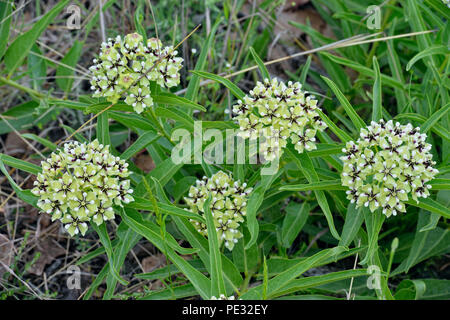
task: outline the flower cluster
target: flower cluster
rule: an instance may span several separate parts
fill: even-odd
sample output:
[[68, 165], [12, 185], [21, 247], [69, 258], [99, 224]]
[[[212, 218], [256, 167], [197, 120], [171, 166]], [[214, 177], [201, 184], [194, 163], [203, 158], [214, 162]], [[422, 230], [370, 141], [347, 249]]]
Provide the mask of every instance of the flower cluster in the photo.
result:
[[447, 5], [448, 8], [450, 8], [450, 0], [442, 0], [443, 3]]
[[298, 82], [288, 82], [287, 86], [284, 82], [274, 79], [271, 81], [265, 78], [264, 82], [257, 82], [256, 87], [233, 107], [234, 119], [237, 120], [241, 131], [239, 135], [244, 138], [257, 139], [259, 134], [265, 138], [262, 152], [265, 158], [270, 161], [281, 155], [281, 151], [286, 146], [289, 136], [298, 153], [316, 149], [315, 140], [316, 131], [323, 131], [327, 126], [321, 119], [317, 111], [317, 99], [301, 90], [302, 85]]
[[130, 181], [124, 178], [129, 177], [128, 165], [125, 161], [109, 153], [109, 146], [104, 146], [96, 140], [90, 143], [67, 142], [59, 152], [53, 152], [47, 160], [41, 162], [42, 170], [37, 176], [32, 193], [39, 197], [37, 205], [44, 212], [52, 215], [52, 221], [59, 219], [64, 225], [71, 236], [80, 233], [84, 235], [88, 228], [87, 222], [92, 221], [99, 225], [106, 221], [114, 218], [113, 204], [120, 206], [122, 202], [128, 203], [134, 200], [131, 194]]
[[[191, 212], [204, 214], [203, 206], [208, 197], [211, 196], [211, 202], [210, 207], [219, 240], [225, 242], [225, 246], [231, 251], [234, 246], [243, 235], [238, 229], [241, 222], [243, 222], [246, 214], [246, 209], [248, 196], [252, 189], [247, 187], [246, 183], [241, 184], [239, 181], [234, 181], [232, 177], [220, 170], [210, 178], [205, 177], [201, 180], [197, 180], [195, 186], [191, 186], [189, 193], [189, 197], [184, 198], [189, 207]], [[207, 229], [206, 224], [193, 220], [190, 221], [202, 235], [207, 236]]]
[[161, 41], [155, 38], [148, 39], [146, 44], [143, 40], [142, 36], [136, 33], [126, 35], [123, 40], [119, 35], [114, 39], [109, 38], [107, 42], [102, 43], [99, 58], [93, 60], [94, 65], [89, 70], [93, 73], [93, 77], [91, 81], [91, 89], [95, 90], [94, 97], [104, 97], [111, 102], [116, 102], [120, 99], [123, 92], [128, 92], [125, 101], [128, 105], [132, 106], [137, 113], [141, 113], [144, 109], [153, 105], [153, 101], [150, 95], [150, 81], [154, 81], [160, 86], [169, 88], [178, 85], [180, 81], [180, 76], [179, 72], [183, 58], [176, 57], [177, 53], [171, 46], [163, 47]]
[[425, 142], [427, 134], [420, 134], [420, 128], [415, 128], [410, 124], [402, 125], [398, 122], [394, 124], [391, 120], [387, 122], [381, 120], [377, 123], [373, 122], [366, 128], [361, 129], [360, 138], [355, 142], [349, 141], [343, 151], [345, 155], [340, 158], [345, 163], [341, 177], [343, 185], [349, 187], [347, 193], [348, 199], [358, 207], [362, 206], [369, 207], [372, 212], [380, 208], [387, 217], [406, 211], [404, 202], [408, 200], [408, 194], [412, 194], [412, 199], [418, 201], [419, 197], [427, 198], [431, 185], [426, 183], [432, 179], [438, 171], [433, 167], [435, 163], [430, 152], [431, 145]]

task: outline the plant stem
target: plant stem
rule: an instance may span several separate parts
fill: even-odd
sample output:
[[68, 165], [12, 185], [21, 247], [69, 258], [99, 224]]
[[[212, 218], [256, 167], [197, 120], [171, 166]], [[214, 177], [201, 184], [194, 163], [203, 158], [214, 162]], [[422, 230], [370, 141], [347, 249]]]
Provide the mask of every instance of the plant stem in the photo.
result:
[[8, 78], [2, 77], [0, 75], [0, 82], [10, 86], [14, 87], [31, 95], [33, 95], [39, 98], [44, 98], [45, 96], [45, 95], [37, 91], [27, 87], [23, 86], [12, 80], [6, 79]]
[[149, 109], [148, 113], [151, 119], [157, 126], [160, 133], [173, 145], [175, 145], [173, 141], [172, 142], [170, 137], [166, 132], [164, 128], [163, 128], [161, 124], [158, 120], [154, 110], [153, 108], [149, 108]]

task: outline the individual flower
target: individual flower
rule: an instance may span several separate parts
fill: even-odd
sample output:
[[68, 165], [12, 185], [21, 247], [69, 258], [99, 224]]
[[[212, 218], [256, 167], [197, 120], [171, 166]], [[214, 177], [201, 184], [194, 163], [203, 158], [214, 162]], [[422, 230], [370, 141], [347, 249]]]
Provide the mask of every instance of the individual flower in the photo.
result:
[[447, 5], [448, 8], [450, 8], [450, 0], [442, 0], [443, 3]]
[[[241, 183], [233, 180], [232, 176], [220, 170], [210, 178], [204, 177], [200, 180], [196, 180], [196, 185], [190, 186], [188, 197], [184, 198], [189, 207], [189, 211], [204, 215], [203, 207], [207, 198], [211, 195], [211, 200], [210, 207], [219, 241], [224, 244], [231, 251], [239, 239], [243, 237], [242, 233], [238, 230], [240, 223], [244, 222], [244, 217], [246, 213], [247, 200], [252, 188], [247, 187], [246, 183]], [[208, 235], [207, 227], [204, 223], [191, 219], [191, 222], [200, 234], [206, 236]]]
[[427, 184], [439, 171], [433, 167], [436, 163], [432, 160], [431, 145], [426, 142], [426, 134], [420, 134], [420, 128], [413, 128], [412, 124], [402, 125], [397, 122], [381, 120], [377, 123], [372, 121], [371, 125], [366, 128], [361, 129], [359, 140], [347, 142], [342, 151], [345, 155], [340, 157], [343, 162], [343, 170], [341, 174], [342, 185], [349, 187], [347, 198], [358, 207], [364, 206], [369, 208], [372, 212], [380, 208], [387, 217], [406, 211], [405, 204], [409, 197], [418, 202], [420, 197], [427, 198], [432, 185]]
[[241, 100], [240, 100], [233, 106], [234, 120], [239, 124], [240, 130], [239, 136], [253, 140], [259, 137], [265, 141], [261, 146], [263, 155], [265, 159], [270, 161], [281, 155], [289, 137], [299, 153], [316, 149], [315, 136], [318, 131], [323, 131], [327, 126], [321, 119], [319, 114], [316, 100], [301, 89], [302, 85], [297, 82], [288, 82], [287, 85], [283, 82], [276, 79], [269, 80], [265, 78], [264, 82], [258, 82], [253, 90]]
[[164, 47], [159, 39], [151, 38], [145, 43], [142, 36], [136, 33], [125, 35], [123, 39], [119, 36], [114, 39], [109, 38], [107, 42], [102, 43], [99, 58], [93, 60], [93, 64], [89, 69], [93, 75], [91, 81], [91, 88], [94, 92], [93, 97], [104, 97], [109, 101], [115, 103], [122, 97], [122, 94], [126, 92], [126, 96], [125, 103], [131, 106], [137, 113], [141, 113], [147, 108], [153, 106], [153, 101], [150, 95], [150, 81], [155, 82], [162, 87], [169, 88], [178, 85], [180, 81], [180, 75], [179, 71], [182, 66], [183, 59], [177, 56], [177, 51], [171, 46]]
[[65, 228], [72, 237], [80, 232], [83, 236], [88, 228], [90, 220], [99, 225], [108, 220], [114, 219], [113, 205], [119, 205], [135, 201], [131, 195], [130, 181], [124, 178], [129, 177], [128, 165], [125, 161], [109, 153], [109, 146], [105, 146], [95, 140], [90, 143], [68, 142], [60, 150], [53, 152], [47, 160], [41, 162], [42, 172], [37, 175], [32, 193], [39, 197], [37, 204], [41, 211], [51, 215], [52, 221], [59, 220], [64, 224]]

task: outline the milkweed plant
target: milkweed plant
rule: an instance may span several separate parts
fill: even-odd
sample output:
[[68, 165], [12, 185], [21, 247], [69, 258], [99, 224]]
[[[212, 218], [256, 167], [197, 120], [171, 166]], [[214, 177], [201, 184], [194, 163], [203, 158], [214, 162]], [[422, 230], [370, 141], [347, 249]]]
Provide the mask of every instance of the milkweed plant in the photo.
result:
[[[89, 51], [83, 48], [74, 61], [72, 50], [56, 70], [56, 75], [72, 75], [78, 59], [87, 55], [88, 90], [83, 96], [70, 93], [76, 88], [72, 80], [57, 81], [64, 94], [34, 82], [33, 88], [19, 83], [21, 77], [33, 76], [32, 55], [27, 55], [39, 35], [11, 38], [7, 48], [0, 48], [5, 67], [0, 83], [24, 91], [30, 112], [13, 110], [4, 113], [0, 133], [21, 132], [30, 120], [42, 130], [54, 118], [70, 109], [88, 122], [77, 125], [60, 121], [66, 135], [60, 139], [27, 133], [21, 138], [33, 142], [32, 157], [23, 159], [0, 153], [0, 168], [16, 196], [49, 218], [72, 243], [99, 238], [101, 248], [83, 259], [83, 264], [104, 253], [108, 261], [82, 297], [89, 300], [100, 284], [106, 283], [105, 299], [121, 298], [132, 281], [162, 280], [164, 287], [159, 292], [148, 288], [132, 295], [136, 299], [199, 297], [206, 300], [319, 298], [402, 299], [448, 296], [449, 280], [419, 278], [423, 269], [442, 262], [439, 257], [450, 252], [448, 227], [450, 107], [448, 89], [449, 62], [448, 47], [448, 1], [409, 1], [396, 5], [391, 17], [387, 15], [382, 28], [400, 37], [371, 44], [355, 44], [331, 51], [323, 50], [293, 63], [294, 69], [285, 71], [267, 67], [270, 32], [259, 33], [250, 28], [235, 55], [227, 44], [220, 45], [220, 34], [227, 26], [219, 19], [212, 27], [196, 29], [185, 38], [163, 31], [161, 38], [139, 25], [128, 35], [108, 29], [109, 37]], [[127, 255], [137, 244], [149, 246], [167, 259], [157, 269], [135, 274], [126, 273]], [[352, 37], [353, 7], [324, 3], [319, 12], [339, 37]], [[334, 41], [299, 23], [291, 23], [313, 39], [314, 48]], [[53, 19], [69, 1], [61, 1], [37, 23], [43, 24]], [[31, 186], [19, 183], [11, 169], [33, 174]], [[171, 155], [180, 143], [183, 132], [183, 163], [173, 163]], [[203, 158], [203, 150], [213, 148], [216, 156], [225, 151], [222, 161]], [[374, 267], [379, 271], [379, 286], [366, 285]], [[145, 170], [137, 159], [142, 156], [155, 167]], [[10, 23], [8, 6], [2, 6], [3, 17]], [[269, 175], [262, 170], [276, 163]], [[436, 31], [415, 35], [404, 34], [432, 30]], [[41, 156], [40, 165], [29, 160]], [[343, 13], [335, 20], [334, 12]], [[81, 113], [92, 115], [86, 120]], [[269, 11], [268, 2], [261, 5]]]

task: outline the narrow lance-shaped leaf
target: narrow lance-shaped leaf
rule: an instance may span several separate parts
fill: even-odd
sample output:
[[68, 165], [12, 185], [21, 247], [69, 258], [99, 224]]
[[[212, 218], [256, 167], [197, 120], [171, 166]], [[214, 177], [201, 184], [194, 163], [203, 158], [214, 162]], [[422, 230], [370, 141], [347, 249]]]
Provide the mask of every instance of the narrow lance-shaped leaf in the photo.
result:
[[253, 58], [257, 64], [260, 71], [263, 79], [265, 80], [266, 79], [270, 80], [270, 75], [267, 69], [262, 60], [258, 55], [254, 49], [253, 47], [249, 47], [251, 55], [252, 53]]
[[28, 54], [32, 46], [36, 41], [45, 29], [56, 17], [60, 12], [69, 2], [69, 0], [65, 0], [57, 2], [59, 3], [52, 8], [52, 9], [35, 23], [28, 31], [21, 35], [17, 37], [7, 50], [5, 54], [5, 58], [4, 60], [6, 68], [9, 72], [8, 76], [10, 77], [17, 68], [23, 61]]
[[325, 81], [332, 90], [338, 99], [341, 104], [354, 125], [358, 132], [363, 128], [367, 126], [365, 124], [364, 122], [356, 112], [347, 99], [341, 91], [336, 85], [333, 81], [323, 76], [321, 78]]
[[244, 98], [245, 94], [241, 89], [229, 80], [220, 76], [210, 73], [201, 71], [197, 71], [193, 70], [191, 73], [220, 83], [229, 89], [232, 94], [237, 98], [239, 99], [243, 99]]
[[373, 104], [372, 117], [372, 121], [378, 122], [382, 117], [382, 86], [380, 73], [380, 69], [377, 58], [374, 55], [373, 60], [373, 66], [375, 73], [375, 79], [373, 87]]
[[213, 217], [211, 211], [210, 207], [211, 199], [210, 195], [205, 202], [203, 208], [205, 213], [208, 237], [210, 260], [211, 287], [211, 295], [218, 297], [222, 294], [226, 294], [225, 286], [222, 275], [222, 262], [219, 249], [219, 241], [217, 232]]

